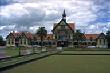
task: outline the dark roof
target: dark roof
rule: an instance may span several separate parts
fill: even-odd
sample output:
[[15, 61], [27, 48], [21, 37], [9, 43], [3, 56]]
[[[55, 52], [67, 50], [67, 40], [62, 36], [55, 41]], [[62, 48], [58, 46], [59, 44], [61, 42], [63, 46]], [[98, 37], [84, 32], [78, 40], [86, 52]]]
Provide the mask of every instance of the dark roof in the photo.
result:
[[104, 33], [100, 33], [98, 37], [97, 36], [97, 40], [99, 38], [106, 38], [106, 35]]

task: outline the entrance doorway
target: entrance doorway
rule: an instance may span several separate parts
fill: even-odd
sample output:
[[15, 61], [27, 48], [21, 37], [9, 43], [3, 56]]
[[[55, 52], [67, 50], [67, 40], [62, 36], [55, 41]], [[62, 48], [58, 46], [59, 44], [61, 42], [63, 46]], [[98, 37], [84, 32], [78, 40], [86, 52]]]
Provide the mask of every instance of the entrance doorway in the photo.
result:
[[58, 47], [68, 47], [68, 41], [58, 41], [57, 44]]

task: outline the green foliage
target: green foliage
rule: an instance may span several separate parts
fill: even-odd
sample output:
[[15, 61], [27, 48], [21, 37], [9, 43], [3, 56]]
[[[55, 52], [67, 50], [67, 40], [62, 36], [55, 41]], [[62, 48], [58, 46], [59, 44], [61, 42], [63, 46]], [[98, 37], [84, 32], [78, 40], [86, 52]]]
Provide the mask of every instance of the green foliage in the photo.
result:
[[39, 27], [39, 29], [38, 29], [36, 34], [41, 37], [41, 36], [46, 37], [47, 33], [47, 29], [46, 31], [45, 27]]
[[3, 38], [4, 37], [0, 36], [0, 42], [3, 42]]
[[2, 36], [0, 36], [0, 46], [5, 46], [6, 45], [6, 41], [4, 41]]
[[45, 27], [39, 27], [39, 29], [38, 29], [36, 34], [40, 37], [41, 41], [41, 48], [42, 46], [43, 39], [47, 36], [47, 29], [46, 31]]
[[110, 30], [108, 31], [107, 31], [106, 35], [108, 43], [108, 47], [110, 47]]
[[81, 33], [81, 31], [80, 30], [76, 30], [76, 32], [74, 34], [74, 39], [77, 40], [81, 40], [85, 38], [81, 37], [85, 34]]

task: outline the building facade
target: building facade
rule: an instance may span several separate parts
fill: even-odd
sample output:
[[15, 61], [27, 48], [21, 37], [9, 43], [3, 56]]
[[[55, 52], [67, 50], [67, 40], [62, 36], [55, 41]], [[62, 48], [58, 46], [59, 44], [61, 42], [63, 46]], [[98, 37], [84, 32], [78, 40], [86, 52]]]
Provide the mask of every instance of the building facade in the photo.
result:
[[48, 46], [52, 45], [52, 46], [54, 45], [60, 47], [85, 47], [94, 46], [100, 48], [105, 48], [109, 47], [107, 46], [108, 44], [106, 36], [104, 33], [98, 34], [86, 34], [78, 32], [76, 32], [75, 25], [75, 23], [70, 23], [66, 22], [66, 16], [65, 9], [62, 15], [62, 20], [61, 18], [60, 22], [56, 23], [54, 23], [52, 33], [54, 34], [47, 34], [47, 35], [44, 39], [43, 37], [43, 42], [42, 44], [41, 41], [40, 37], [36, 34], [33, 34], [29, 32], [22, 32], [16, 33], [14, 32], [9, 34], [6, 38], [7, 42], [6, 40], [7, 43], [5, 44], [8, 46], [29, 46], [38, 45], [42, 46], [40, 45], [43, 44], [43, 46]]
[[64, 12], [63, 12], [61, 21], [58, 23], [56, 23], [54, 24], [52, 32], [53, 32], [54, 40], [57, 46], [64, 46], [62, 47], [72, 46], [73, 40], [73, 34], [75, 30], [75, 23], [67, 23], [66, 20], [66, 14], [64, 9]]
[[97, 43], [96, 47], [101, 48], [108, 48], [108, 45], [106, 44], [108, 44], [106, 36], [104, 33], [101, 33], [97, 38]]

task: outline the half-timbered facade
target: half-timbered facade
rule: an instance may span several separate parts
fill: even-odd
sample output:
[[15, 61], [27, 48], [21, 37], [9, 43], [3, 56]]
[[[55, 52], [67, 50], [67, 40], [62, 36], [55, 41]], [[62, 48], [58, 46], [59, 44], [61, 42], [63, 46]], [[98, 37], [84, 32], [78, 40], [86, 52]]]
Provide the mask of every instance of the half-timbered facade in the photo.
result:
[[104, 33], [101, 33], [97, 38], [97, 45], [95, 45], [99, 48], [108, 48], [108, 47], [107, 43], [108, 45], [107, 39]]
[[14, 33], [10, 33], [6, 38], [7, 42], [6, 40], [6, 46], [17, 46], [19, 43], [19, 39], [18, 39], [20, 34], [22, 33], [18, 33], [12, 32]]
[[37, 34], [33, 34], [29, 32], [24, 32], [14, 33], [16, 32], [11, 33], [5, 38], [7, 39], [6, 43], [7, 41], [6, 45], [9, 46], [29, 46], [38, 45], [42, 46], [40, 45], [43, 44], [43, 46], [47, 46], [52, 45], [63, 47], [83, 47], [94, 46], [100, 48], [105, 48], [109, 47], [107, 45], [107, 39], [104, 33], [98, 34], [86, 34], [82, 33], [78, 32], [80, 33], [74, 32], [76, 31], [75, 28], [75, 23], [70, 23], [66, 22], [66, 16], [65, 9], [62, 15], [62, 20], [61, 18], [60, 22], [56, 23], [54, 23], [52, 33], [54, 34], [47, 34], [47, 36], [43, 38], [43, 42], [41, 44], [41, 39]]
[[62, 18], [60, 22], [59, 23], [55, 23], [53, 27], [53, 28], [52, 32], [53, 30], [54, 41], [55, 41], [57, 46], [67, 46], [72, 45], [73, 41], [73, 34], [75, 29], [74, 24], [75, 23], [68, 23], [66, 22], [66, 18], [65, 9], [63, 15], [62, 13]]

